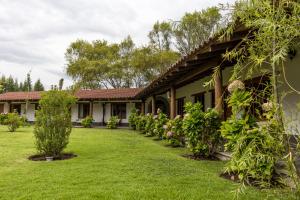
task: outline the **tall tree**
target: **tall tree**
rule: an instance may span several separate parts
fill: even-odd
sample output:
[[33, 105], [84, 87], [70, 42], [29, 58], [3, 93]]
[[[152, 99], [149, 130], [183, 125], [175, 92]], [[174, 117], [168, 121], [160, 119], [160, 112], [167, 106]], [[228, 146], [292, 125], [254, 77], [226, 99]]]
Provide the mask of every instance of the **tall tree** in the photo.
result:
[[170, 23], [168, 22], [161, 22], [161, 24], [158, 20], [153, 26], [153, 29], [149, 32], [148, 36], [150, 40], [150, 44], [152, 45], [161, 51], [165, 50], [168, 51], [171, 49], [172, 31], [172, 27]]
[[44, 91], [44, 87], [43, 84], [42, 84], [40, 79], [38, 79], [35, 83], [33, 89], [35, 91]]
[[205, 10], [200, 11], [196, 11], [192, 13], [187, 13], [182, 17], [180, 21], [173, 23], [173, 33], [176, 41], [175, 46], [182, 55], [186, 55], [208, 39], [218, 28], [221, 19], [221, 15], [217, 7], [212, 7]]
[[28, 72], [25, 80], [23, 84], [23, 91], [32, 91], [32, 84], [30, 72], [29, 74]]
[[62, 77], [59, 81], [59, 90], [62, 90], [63, 89], [64, 79]]
[[[104, 87], [108, 88], [135, 87], [140, 86], [141, 81], [137, 81], [141, 75], [140, 68], [136, 65], [141, 61], [140, 57], [141, 55], [146, 56], [145, 60], [149, 61], [149, 63], [139, 63], [143, 65], [145, 74], [149, 73], [154, 77], [164, 70], [178, 58], [178, 53], [171, 51], [162, 51], [151, 45], [145, 48], [135, 48], [131, 38], [127, 37], [119, 44], [115, 43], [109, 44], [108, 42], [100, 40], [90, 42], [79, 40], [71, 44], [66, 53], [67, 67], [67, 72], [77, 83], [81, 83], [81, 86], [85, 88], [91, 88]], [[146, 78], [141, 78], [147, 83], [150, 79]]]

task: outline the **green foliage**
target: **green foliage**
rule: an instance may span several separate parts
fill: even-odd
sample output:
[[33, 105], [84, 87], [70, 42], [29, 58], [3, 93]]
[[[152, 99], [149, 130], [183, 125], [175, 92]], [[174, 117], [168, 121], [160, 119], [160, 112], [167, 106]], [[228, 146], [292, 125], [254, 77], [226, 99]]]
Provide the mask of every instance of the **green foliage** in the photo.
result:
[[23, 126], [29, 126], [30, 125], [26, 116], [22, 115], [24, 116], [20, 116], [21, 124]]
[[251, 115], [248, 114], [248, 110], [250, 107], [251, 103], [253, 103], [253, 99], [250, 91], [235, 90], [230, 96], [227, 100], [228, 101], [228, 105], [232, 108], [232, 116], [228, 119], [226, 121], [222, 122], [221, 131], [222, 136], [226, 139], [225, 149], [229, 151], [232, 151], [235, 145], [238, 145], [238, 140], [241, 135], [242, 134], [255, 127], [257, 127], [257, 124], [255, 118]]
[[15, 132], [17, 128], [18, 128], [22, 125], [22, 121], [19, 115], [17, 115], [19, 114], [14, 112], [12, 113], [8, 113], [6, 119], [4, 120], [4, 124], [8, 126], [9, 133], [10, 132]]
[[175, 46], [182, 55], [186, 55], [199, 46], [199, 45], [208, 40], [209, 37], [219, 29], [220, 23], [221, 15], [217, 7], [212, 7], [205, 10], [200, 11], [196, 11], [192, 13], [186, 13], [179, 21], [173, 24], [173, 33], [175, 40]]
[[43, 84], [42, 84], [40, 79], [38, 79], [35, 83], [33, 89], [35, 91], [44, 91], [45, 90]]
[[[245, 183], [262, 187], [269, 187], [280, 182], [280, 180], [276, 179], [276, 163], [282, 158], [284, 150], [283, 134], [283, 129], [279, 122], [274, 117], [275, 113], [274, 109], [264, 114], [268, 122], [259, 126], [258, 125], [251, 114], [247, 111], [253, 101], [251, 95], [244, 95], [250, 92], [239, 91], [235, 91], [228, 100], [232, 107], [240, 107], [240, 109], [233, 109], [233, 113], [230, 119], [222, 123], [221, 132], [222, 136], [226, 139], [227, 143], [225, 149], [232, 152], [232, 157], [225, 168], [225, 172], [229, 173], [238, 174], [240, 180]], [[247, 96], [247, 98], [238, 99], [238, 97]], [[243, 111], [241, 116], [241, 111]]]
[[59, 91], [55, 90], [53, 91], [44, 92], [40, 101], [39, 102], [40, 109], [36, 111], [36, 120], [34, 130], [34, 135], [36, 139], [36, 147], [38, 151], [46, 156], [59, 156], [64, 149], [67, 145], [69, 141], [69, 136], [71, 132], [72, 128], [71, 117], [70, 111], [71, 107], [76, 101], [75, 97], [66, 91]]
[[8, 114], [6, 113], [0, 113], [0, 125], [3, 125], [8, 116]]
[[164, 124], [165, 126], [168, 120], [167, 115], [160, 111], [160, 109], [158, 109], [158, 113], [156, 117], [155, 116], [154, 125], [154, 129], [153, 131], [156, 136], [161, 139], [164, 139], [162, 138], [164, 134]]
[[91, 116], [88, 116], [81, 121], [81, 125], [86, 128], [91, 128], [94, 120], [93, 119]]
[[153, 26], [153, 28], [148, 35], [148, 36], [150, 40], [150, 44], [155, 46], [158, 49], [162, 51], [165, 50], [169, 51], [171, 47], [172, 33], [172, 27], [170, 23], [168, 22], [161, 22], [161, 23], [157, 21]]
[[147, 116], [143, 114], [140, 114], [136, 119], [136, 129], [140, 131], [144, 134], [145, 134], [145, 129], [147, 121]]
[[118, 116], [113, 116], [108, 120], [107, 124], [107, 128], [112, 129], [116, 129], [119, 123], [120, 123], [120, 118], [119, 120]]
[[139, 118], [136, 108], [133, 108], [131, 111], [130, 115], [129, 116], [129, 123], [130, 127], [134, 130], [136, 130], [138, 121], [138, 116]]
[[183, 146], [185, 145], [185, 141], [183, 127], [183, 120], [180, 115], [179, 115], [172, 119], [171, 119], [167, 122], [164, 135], [167, 140], [169, 143], [170, 144], [175, 147], [179, 146]]
[[129, 36], [120, 43], [109, 43], [105, 41], [98, 40], [90, 42], [81, 40], [71, 43], [65, 54], [67, 62], [67, 73], [83, 87], [88, 88], [111, 87], [115, 88], [128, 87], [141, 87], [146, 85], [150, 81], [157, 77], [159, 73], [164, 72], [170, 64], [174, 63], [178, 58], [178, 53], [169, 50], [160, 51], [155, 47], [150, 45], [145, 47], [135, 48], [135, 45], [130, 36]]
[[185, 110], [186, 114], [183, 121], [183, 128], [187, 142], [188, 148], [192, 151], [195, 156], [203, 156], [208, 157], [213, 156], [217, 149], [220, 144], [221, 140], [219, 129], [221, 124], [221, 120], [216, 110], [210, 109], [206, 113], [202, 111], [202, 105], [199, 103], [193, 104], [188, 102], [185, 106]]
[[242, 91], [238, 90], [233, 92], [228, 100], [228, 107], [229, 105], [232, 109], [232, 112], [236, 114], [237, 114], [242, 111], [240, 110], [243, 109], [249, 108], [250, 105], [253, 101], [252, 97], [251, 92], [247, 91]]
[[276, 135], [270, 134], [269, 126], [263, 126], [260, 128], [254, 128], [246, 131], [237, 138], [236, 143], [232, 149], [232, 158], [228, 163], [225, 171], [228, 172], [238, 173], [239, 178], [244, 182], [251, 185], [256, 185], [262, 187], [269, 187], [276, 184], [280, 182], [280, 180], [274, 178], [276, 174], [275, 167], [276, 162], [279, 160], [283, 153], [283, 144], [278, 142]]
[[153, 136], [155, 135], [154, 131], [155, 127], [155, 120], [153, 114], [149, 113], [148, 113], [145, 118], [146, 122], [145, 127], [145, 132], [147, 136]]

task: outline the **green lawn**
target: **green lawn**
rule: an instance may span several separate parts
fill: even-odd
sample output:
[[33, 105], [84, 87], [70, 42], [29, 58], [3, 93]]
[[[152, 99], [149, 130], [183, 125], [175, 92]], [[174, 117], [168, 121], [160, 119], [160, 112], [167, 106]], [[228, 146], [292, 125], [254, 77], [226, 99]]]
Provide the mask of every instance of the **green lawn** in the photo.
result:
[[[20, 128], [16, 133], [9, 133], [3, 125], [0, 129], [0, 199], [119, 199], [185, 199], [189, 200], [196, 199], [233, 199], [233, 191], [238, 185], [217, 176], [225, 163], [218, 161], [197, 161], [186, 159], [181, 156], [186, 150], [167, 147], [163, 142], [154, 141], [153, 138], [148, 138], [136, 132], [128, 130], [84, 129], [73, 129], [67, 151], [76, 153], [78, 157], [69, 160], [50, 162], [36, 162], [27, 160], [28, 156], [35, 154], [34, 140], [31, 128]], [[247, 188], [241, 199], [289, 199], [289, 192], [284, 190], [271, 190], [261, 191], [254, 188]]]

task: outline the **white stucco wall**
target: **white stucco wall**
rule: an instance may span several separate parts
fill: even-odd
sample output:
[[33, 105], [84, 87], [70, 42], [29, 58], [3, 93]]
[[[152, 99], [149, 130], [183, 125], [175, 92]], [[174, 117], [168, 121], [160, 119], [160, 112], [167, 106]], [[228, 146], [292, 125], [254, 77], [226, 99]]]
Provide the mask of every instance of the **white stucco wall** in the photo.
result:
[[[283, 75], [282, 73], [279, 77], [279, 80], [283, 83], [279, 90], [284, 97], [283, 100], [283, 106], [285, 117], [285, 123], [287, 130], [294, 134], [300, 134], [300, 107], [298, 106], [300, 103], [300, 94], [290, 88], [293, 87], [295, 90], [300, 91], [300, 50], [298, 50], [298, 51], [295, 58], [291, 59], [287, 59], [287, 61], [285, 64], [285, 68], [286, 80], [284, 80]], [[289, 83], [291, 87], [288, 86]]]
[[204, 84], [212, 78], [210, 77], [205, 77], [205, 78], [198, 80], [182, 87], [177, 89], [176, 92], [176, 99], [185, 97], [184, 98], [184, 103], [190, 102], [194, 102], [194, 97], [193, 95], [198, 93], [205, 92], [205, 110], [211, 107], [211, 94], [210, 89], [211, 91], [212, 87], [204, 87]]
[[79, 122], [78, 115], [78, 104], [74, 104], [73, 106], [72, 104], [71, 111], [71, 121], [74, 122]]
[[4, 104], [4, 113], [8, 113], [9, 111], [9, 105], [6, 101]]
[[[28, 104], [27, 111], [25, 117], [26, 115], [27, 120], [33, 122], [31, 121], [35, 121], [35, 104]], [[24, 105], [25, 107], [27, 106], [25, 105]]]
[[93, 106], [93, 116], [94, 122], [98, 123], [101, 122], [102, 122], [103, 115], [102, 114], [103, 110], [102, 105], [102, 103], [96, 102], [98, 103], [94, 103]]

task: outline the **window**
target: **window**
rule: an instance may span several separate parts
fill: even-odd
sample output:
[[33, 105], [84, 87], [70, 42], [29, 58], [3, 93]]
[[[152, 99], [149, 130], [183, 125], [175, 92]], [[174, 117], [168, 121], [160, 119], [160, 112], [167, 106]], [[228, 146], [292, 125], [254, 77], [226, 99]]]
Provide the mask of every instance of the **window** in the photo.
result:
[[179, 115], [183, 116], [184, 112], [184, 98], [179, 98], [181, 99], [177, 99], [177, 115]]
[[126, 103], [113, 103], [112, 106], [112, 116], [118, 116], [119, 119], [126, 119]]
[[138, 113], [141, 113], [142, 103], [138, 102], [139, 103], [135, 103], [135, 108], [137, 109]]
[[10, 110], [11, 112], [15, 112], [19, 114], [20, 116], [21, 112], [21, 104], [11, 104]]
[[4, 113], [4, 104], [0, 104], [0, 113]]
[[205, 108], [205, 93], [203, 92], [201, 93], [195, 94], [194, 97], [194, 103], [198, 103], [198, 102], [202, 104], [202, 109], [204, 112]]
[[211, 92], [211, 108], [214, 108], [215, 106], [215, 91], [213, 90], [209, 91]]
[[90, 112], [90, 104], [88, 103], [79, 103], [78, 106], [78, 118], [80, 119], [87, 118], [85, 117], [89, 116]]

